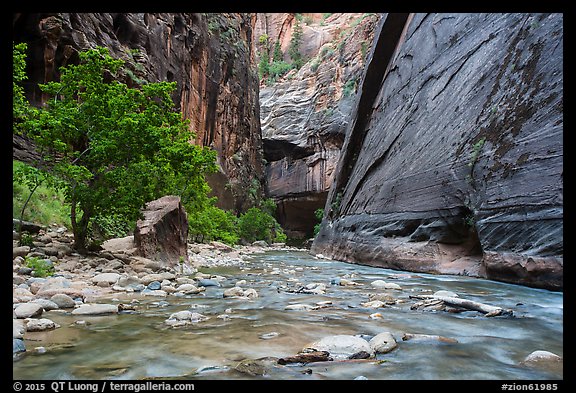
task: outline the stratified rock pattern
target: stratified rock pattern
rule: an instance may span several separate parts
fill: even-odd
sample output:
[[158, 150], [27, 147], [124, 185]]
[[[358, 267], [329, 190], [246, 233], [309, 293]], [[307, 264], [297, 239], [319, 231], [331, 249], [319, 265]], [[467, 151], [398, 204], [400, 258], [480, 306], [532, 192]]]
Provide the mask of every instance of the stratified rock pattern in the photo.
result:
[[[263, 138], [264, 156], [268, 163], [266, 169], [268, 193], [277, 203], [280, 222], [290, 237], [310, 237], [316, 220], [314, 211], [324, 206], [332, 180], [347, 126], [352, 114], [353, 99], [373, 37], [374, 29], [379, 18], [378, 14], [335, 13], [328, 16], [323, 14], [303, 14], [300, 51], [307, 62], [298, 70], [293, 70], [274, 83], [264, 82], [260, 88], [260, 114]], [[296, 22], [295, 14], [256, 14], [254, 39], [267, 34], [271, 54], [276, 42], [280, 43], [286, 61], [291, 61], [288, 51]], [[256, 45], [255, 53], [261, 57], [261, 46]]]
[[[258, 78], [253, 61], [251, 16], [247, 14], [147, 13], [26, 13], [13, 15], [14, 42], [28, 42], [28, 82], [25, 87], [27, 96], [32, 104], [40, 105], [46, 100], [37, 85], [59, 78], [58, 68], [64, 65], [78, 62], [78, 52], [99, 46], [107, 46], [113, 56], [124, 60], [129, 70], [123, 79], [130, 86], [136, 86], [146, 82], [177, 81], [177, 90], [173, 96], [178, 108], [190, 122], [191, 129], [196, 132], [196, 143], [214, 148], [218, 153], [218, 162], [222, 170], [209, 178], [209, 182], [222, 207], [242, 211], [250, 207], [251, 201], [243, 196], [257, 183], [261, 191], [264, 180], [258, 97]], [[25, 160], [36, 157], [22, 138], [14, 137], [13, 146], [14, 156]]]
[[356, 114], [346, 138], [327, 205], [329, 210], [311, 251], [338, 259], [379, 266], [416, 271], [464, 274], [552, 289], [562, 289], [563, 283], [563, 14], [420, 14], [410, 15], [390, 14], [381, 20], [357, 100]]
[[[187, 259], [188, 220], [186, 212], [177, 196], [165, 196], [147, 203], [143, 213], [144, 218], [137, 221], [134, 233], [134, 241], [138, 255], [154, 260], [163, 262], [167, 266], [174, 266], [178, 264], [181, 258]], [[93, 278], [93, 282], [103, 281], [111, 284], [117, 281], [119, 277], [114, 273], [104, 273]]]

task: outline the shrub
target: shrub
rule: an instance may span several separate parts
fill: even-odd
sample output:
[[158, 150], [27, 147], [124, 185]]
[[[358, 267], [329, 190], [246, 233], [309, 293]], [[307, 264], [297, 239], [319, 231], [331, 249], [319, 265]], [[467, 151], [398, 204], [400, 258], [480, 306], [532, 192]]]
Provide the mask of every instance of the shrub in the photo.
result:
[[263, 240], [269, 243], [280, 242], [285, 242], [287, 237], [277, 221], [272, 215], [276, 207], [273, 199], [267, 199], [261, 203], [261, 208], [255, 207], [251, 208], [240, 216], [238, 220], [238, 225], [240, 238], [248, 242], [253, 242], [259, 240]]
[[33, 269], [33, 275], [36, 277], [43, 277], [52, 276], [54, 273], [54, 269], [52, 261], [35, 257], [26, 256], [25, 260], [26, 264], [26, 267]]
[[351, 79], [347, 81], [343, 87], [343, 96], [346, 97], [353, 95], [355, 93], [356, 87], [357, 86], [356, 79]]
[[230, 212], [221, 209], [213, 205], [210, 205], [199, 211], [188, 214], [189, 231], [189, 235], [194, 241], [205, 242], [216, 240], [232, 245], [237, 244], [239, 240], [237, 225], [237, 219], [235, 215]]
[[18, 243], [19, 246], [26, 246], [33, 247], [33, 239], [32, 235], [26, 232], [23, 232], [20, 237], [20, 239]]
[[313, 231], [314, 237], [319, 233], [321, 225], [321, 222], [323, 218], [324, 214], [324, 210], [323, 208], [319, 208], [314, 213], [316, 218], [319, 222], [314, 226], [314, 233]]

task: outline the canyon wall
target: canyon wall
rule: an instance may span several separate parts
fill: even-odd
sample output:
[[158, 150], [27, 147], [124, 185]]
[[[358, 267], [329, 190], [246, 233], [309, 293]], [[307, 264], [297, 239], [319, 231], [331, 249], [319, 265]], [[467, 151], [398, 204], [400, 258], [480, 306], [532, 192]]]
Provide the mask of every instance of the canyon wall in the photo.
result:
[[563, 289], [563, 14], [388, 14], [381, 19], [354, 105], [354, 115], [349, 126], [328, 198], [324, 220], [311, 252], [340, 260], [410, 271], [468, 275], [557, 290]]
[[[263, 194], [264, 172], [259, 115], [258, 78], [253, 61], [251, 14], [140, 13], [47, 13], [43, 14], [13, 14], [13, 42], [27, 42], [29, 48], [27, 60], [29, 79], [25, 87], [27, 96], [32, 104], [39, 105], [46, 100], [36, 84], [57, 79], [59, 66], [78, 62], [78, 51], [103, 46], [109, 48], [112, 56], [123, 59], [128, 69], [124, 81], [130, 86], [138, 86], [145, 82], [177, 81], [177, 90], [173, 96], [178, 109], [191, 121], [191, 128], [197, 134], [196, 143], [211, 147], [217, 151], [221, 171], [208, 179], [221, 207], [241, 211], [250, 206], [251, 201], [245, 197], [252, 188]], [[13, 143], [14, 157], [26, 157], [25, 142], [16, 137]]]
[[[311, 237], [316, 222], [315, 210], [324, 207], [348, 123], [352, 115], [352, 105], [357, 85], [363, 70], [366, 56], [373, 40], [373, 34], [379, 15], [346, 13], [318, 14], [299, 14], [302, 33], [299, 49], [306, 63], [299, 69], [294, 69], [275, 81], [264, 80], [260, 87], [260, 114], [267, 181], [267, 194], [276, 200], [278, 208], [278, 219], [289, 237], [302, 239]], [[259, 37], [267, 37], [270, 54], [278, 41], [285, 62], [290, 62], [289, 50], [297, 21], [295, 13], [256, 14], [254, 21], [254, 52], [258, 61], [265, 51], [259, 41]]]

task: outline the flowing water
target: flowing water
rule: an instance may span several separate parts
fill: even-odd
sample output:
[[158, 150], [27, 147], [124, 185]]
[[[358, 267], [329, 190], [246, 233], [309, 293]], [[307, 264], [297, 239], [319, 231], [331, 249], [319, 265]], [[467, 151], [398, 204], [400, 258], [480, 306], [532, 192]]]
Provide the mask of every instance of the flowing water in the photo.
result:
[[[362, 376], [371, 379], [421, 380], [426, 379], [563, 379], [562, 367], [538, 367], [523, 365], [522, 360], [534, 350], [547, 350], [563, 357], [563, 294], [549, 291], [472, 278], [411, 273], [318, 259], [299, 251], [277, 251], [260, 254], [243, 264], [199, 269], [203, 272], [226, 277], [221, 287], [209, 286], [204, 293], [182, 297], [171, 296], [160, 298], [136, 294], [118, 293], [113, 301], [128, 303], [136, 297], [139, 301], [136, 312], [107, 316], [80, 317], [52, 311], [43, 314], [62, 326], [52, 331], [26, 334], [25, 344], [28, 351], [13, 362], [13, 379], [135, 379], [154, 378], [194, 379], [350, 379]], [[345, 334], [368, 338], [384, 331], [390, 331], [398, 342], [398, 347], [390, 353], [377, 355], [375, 360], [278, 365], [275, 359], [295, 355], [309, 343], [326, 336]], [[412, 310], [410, 295], [432, 293], [439, 290], [453, 291], [463, 298], [514, 310], [514, 317], [486, 317], [474, 310], [458, 313]], [[360, 304], [368, 301], [368, 294], [384, 290], [371, 288], [370, 283], [378, 279], [399, 284], [403, 290], [385, 290], [404, 302], [378, 309], [366, 308]], [[181, 328], [168, 327], [164, 322], [172, 313], [188, 309], [209, 316], [209, 320]], [[239, 280], [247, 280], [242, 288], [255, 288], [260, 296], [252, 300], [222, 297], [224, 289], [232, 287]], [[326, 293], [319, 295], [288, 292], [286, 288], [297, 288], [296, 280], [304, 285], [315, 282], [327, 284]], [[456, 339], [457, 343], [434, 340], [401, 340], [404, 333], [438, 335]], [[310, 311], [284, 310], [287, 305], [299, 303], [313, 304], [331, 300], [331, 306]], [[345, 277], [363, 285], [353, 286], [330, 285], [334, 279]], [[79, 318], [88, 321], [86, 325], [74, 324]], [[40, 346], [47, 348], [44, 354], [33, 349]], [[375, 312], [381, 313], [382, 318], [369, 318]]]

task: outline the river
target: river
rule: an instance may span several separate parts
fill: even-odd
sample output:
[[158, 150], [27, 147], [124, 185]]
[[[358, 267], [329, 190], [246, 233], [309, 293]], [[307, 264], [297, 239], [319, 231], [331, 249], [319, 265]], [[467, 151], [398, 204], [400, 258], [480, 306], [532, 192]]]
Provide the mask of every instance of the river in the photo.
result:
[[[49, 332], [28, 333], [25, 342], [28, 351], [13, 361], [13, 379], [136, 379], [153, 378], [196, 379], [352, 379], [356, 378], [417, 380], [484, 379], [531, 380], [563, 379], [562, 367], [535, 367], [522, 364], [523, 359], [535, 350], [547, 350], [563, 357], [563, 293], [467, 277], [402, 272], [321, 259], [300, 251], [275, 251], [256, 255], [248, 261], [231, 266], [203, 267], [199, 271], [227, 278], [219, 286], [210, 286], [201, 294], [161, 298], [133, 293], [118, 293], [108, 301], [127, 303], [138, 298], [137, 310], [108, 316], [74, 316], [66, 312], [47, 311], [44, 315], [62, 326]], [[370, 360], [281, 365], [275, 359], [294, 355], [311, 342], [331, 335], [361, 335], [368, 338], [384, 331], [391, 332], [398, 343], [397, 349]], [[513, 310], [514, 316], [486, 317], [477, 311], [453, 312], [413, 310], [410, 295], [434, 293], [439, 290], [451, 291], [464, 298]], [[171, 314], [183, 310], [198, 312], [211, 319], [190, 326], [174, 328], [163, 323]], [[259, 296], [254, 299], [223, 298], [223, 291], [240, 280], [245, 280], [244, 288], [254, 288]], [[373, 309], [361, 305], [369, 300], [367, 294], [385, 291], [400, 301], [384, 308]], [[327, 293], [315, 295], [289, 291], [310, 283], [325, 283]], [[454, 343], [434, 340], [401, 340], [405, 333], [438, 335], [458, 340]], [[370, 287], [374, 279], [398, 284], [402, 290], [381, 290]], [[291, 304], [315, 305], [320, 302], [326, 306], [306, 311], [284, 309]], [[350, 286], [334, 285], [343, 277], [362, 285]], [[45, 353], [37, 352], [34, 347], [45, 347]], [[81, 318], [86, 324], [75, 324]]]

